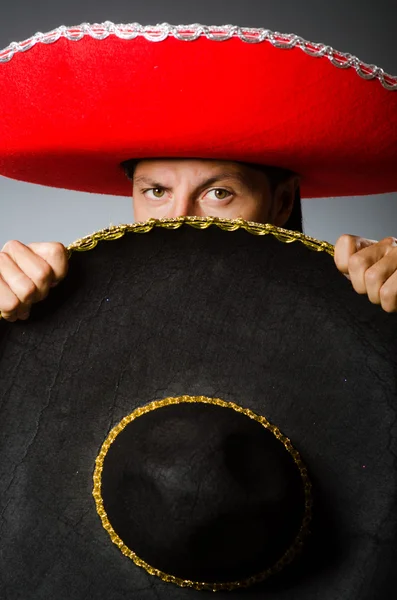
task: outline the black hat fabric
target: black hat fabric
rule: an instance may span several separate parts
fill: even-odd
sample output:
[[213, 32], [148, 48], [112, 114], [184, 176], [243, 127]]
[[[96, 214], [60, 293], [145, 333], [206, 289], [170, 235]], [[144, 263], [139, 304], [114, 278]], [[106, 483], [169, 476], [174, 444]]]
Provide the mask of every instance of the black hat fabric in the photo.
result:
[[71, 252], [69, 276], [43, 302], [34, 306], [29, 322], [0, 323], [0, 594], [8, 600], [29, 599], [195, 600], [214, 592], [218, 598], [289, 600], [373, 600], [393, 597], [397, 579], [397, 318], [357, 294], [333, 264], [333, 246], [296, 232], [248, 222], [188, 217], [107, 229], [77, 243]]

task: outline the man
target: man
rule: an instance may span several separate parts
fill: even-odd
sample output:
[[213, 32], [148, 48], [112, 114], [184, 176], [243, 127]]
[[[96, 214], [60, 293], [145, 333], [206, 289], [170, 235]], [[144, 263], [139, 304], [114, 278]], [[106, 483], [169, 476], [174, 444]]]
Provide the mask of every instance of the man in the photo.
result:
[[[397, 441], [393, 438], [396, 322], [353, 295], [338, 273], [332, 286], [320, 258], [297, 244], [289, 252], [298, 267], [275, 272], [271, 254], [257, 253], [261, 240], [242, 234], [253, 256], [223, 252], [239, 239], [208, 230], [193, 249], [188, 228], [178, 236], [185, 246], [168, 244], [168, 233], [137, 241], [134, 235], [75, 258], [88, 270], [71, 269], [72, 302], [28, 327], [3, 327], [1, 420], [3, 528], [1, 591], [12, 597], [91, 597], [187, 598], [198, 590], [239, 589], [242, 598], [283, 598], [361, 599], [393, 596], [396, 480], [393, 465]], [[0, 51], [0, 174], [19, 180], [76, 191], [131, 196], [131, 184], [136, 219], [205, 215], [268, 222], [286, 229], [299, 230], [300, 199], [397, 192], [397, 79], [352, 57], [292, 35], [235, 27], [117, 25], [108, 23], [59, 28]], [[107, 468], [106, 448], [120, 448], [113, 434], [126, 431], [128, 419], [160, 407], [153, 399], [163, 396], [166, 408], [191, 392], [239, 400], [268, 422], [301, 473], [298, 504], [283, 474], [289, 469], [264, 448], [265, 460], [246, 428], [237, 435], [230, 419], [219, 429], [224, 450], [201, 417], [185, 424], [171, 411], [172, 428], [159, 414], [158, 429], [149, 421], [148, 434], [129, 436], [144, 454], [134, 455], [125, 444]], [[8, 320], [27, 319], [30, 308], [67, 274], [66, 252], [61, 244], [22, 244], [11, 241], [0, 255], [0, 308]], [[353, 288], [390, 313], [396, 309], [396, 238], [376, 242], [344, 235], [337, 241], [336, 267], [351, 278]], [[313, 544], [290, 580], [278, 579], [278, 571], [296, 548], [278, 552], [286, 524], [295, 513], [304, 516], [296, 541], [300, 548], [311, 510], [311, 479], [313, 484]], [[169, 593], [124, 563], [127, 556], [150, 574], [176, 586]], [[226, 268], [209, 270], [205, 261], [210, 237]], [[132, 543], [115, 527], [105, 497], [107, 472], [110, 476], [109, 500]], [[274, 589], [246, 590], [259, 577], [277, 573]], [[166, 278], [169, 258], [181, 267], [177, 281]], [[272, 497], [281, 520], [279, 528], [267, 508]], [[115, 544], [114, 561], [97, 516]], [[198, 271], [191, 276], [192, 261], [184, 249], [193, 250]], [[226, 467], [224, 487], [216, 464]], [[261, 515], [269, 515], [270, 528], [261, 526]], [[212, 411], [209, 421], [217, 427], [222, 423]], [[146, 544], [149, 554], [135, 546], [139, 538]], [[160, 244], [148, 255], [146, 241]], [[164, 288], [170, 292], [159, 312], [158, 299], [164, 300]], [[246, 468], [244, 456], [259, 458]], [[264, 552], [279, 562], [263, 563]], [[310, 474], [300, 470], [308, 456]], [[292, 443], [302, 446], [302, 463]], [[207, 574], [203, 573], [203, 557], [209, 560]], [[282, 495], [291, 502], [282, 512]], [[175, 456], [163, 433], [172, 438]], [[135, 536], [132, 521], [143, 527]], [[267, 532], [274, 531], [276, 551]], [[138, 261], [127, 259], [131, 247]], [[235, 493], [242, 483], [242, 502]], [[360, 303], [363, 315], [353, 318]], [[244, 406], [234, 404], [236, 416]], [[195, 405], [196, 395], [184, 407]], [[252, 478], [252, 491], [244, 485]], [[242, 566], [244, 579], [235, 572]]]
[[[126, 173], [133, 179], [133, 206], [136, 221], [184, 216], [214, 216], [231, 219], [237, 218], [284, 227], [291, 216], [296, 195], [299, 190], [299, 176], [288, 173], [285, 179], [275, 184], [271, 174], [255, 166], [231, 161], [188, 159], [141, 160], [126, 167]], [[68, 267], [66, 247], [59, 243], [36, 243], [25, 245], [17, 241], [11, 241], [6, 243], [0, 255], [0, 312], [7, 321], [26, 320], [29, 316], [32, 304], [45, 298], [53, 287], [66, 276]], [[389, 237], [379, 242], [352, 235], [342, 235], [336, 242], [334, 260], [338, 269], [348, 277], [357, 293], [366, 294], [372, 303], [381, 305], [386, 312], [397, 312], [397, 238]]]

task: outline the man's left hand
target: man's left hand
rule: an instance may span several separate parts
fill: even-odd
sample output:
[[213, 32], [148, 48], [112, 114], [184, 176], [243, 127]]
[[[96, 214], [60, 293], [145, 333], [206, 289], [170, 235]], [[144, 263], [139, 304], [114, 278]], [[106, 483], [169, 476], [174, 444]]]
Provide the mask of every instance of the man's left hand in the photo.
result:
[[355, 291], [360, 294], [367, 294], [371, 303], [379, 305], [388, 313], [397, 312], [397, 238], [387, 237], [380, 241], [372, 240], [357, 236], [345, 234], [339, 237], [335, 245], [334, 261], [338, 269], [350, 280]]

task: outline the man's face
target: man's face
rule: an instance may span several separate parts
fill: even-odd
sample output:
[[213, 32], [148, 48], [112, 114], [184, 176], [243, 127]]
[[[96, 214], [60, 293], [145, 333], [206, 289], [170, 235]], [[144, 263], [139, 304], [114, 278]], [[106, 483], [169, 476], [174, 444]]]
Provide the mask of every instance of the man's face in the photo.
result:
[[275, 206], [266, 174], [236, 162], [194, 159], [168, 159], [148, 160], [144, 159], [137, 164], [133, 179], [133, 200], [135, 221], [145, 221], [150, 218], [167, 218], [181, 216], [214, 216], [231, 219], [238, 218], [262, 223], [271, 222], [277, 225], [274, 213]]

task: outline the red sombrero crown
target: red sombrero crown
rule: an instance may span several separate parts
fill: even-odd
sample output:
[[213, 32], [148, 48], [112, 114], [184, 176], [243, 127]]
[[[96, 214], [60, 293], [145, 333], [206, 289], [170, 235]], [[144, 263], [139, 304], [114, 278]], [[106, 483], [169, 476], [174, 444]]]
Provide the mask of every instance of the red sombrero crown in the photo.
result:
[[119, 164], [130, 158], [188, 157], [243, 161], [287, 168], [301, 175], [302, 197], [357, 195], [397, 191], [397, 93], [397, 78], [372, 65], [367, 65], [354, 56], [336, 51], [329, 46], [305, 41], [296, 35], [275, 33], [268, 30], [227, 26], [206, 27], [201, 25], [173, 26], [166, 24], [151, 26], [106, 23], [67, 28], [63, 26], [46, 34], [39, 33], [20, 44], [14, 43], [0, 53], [0, 78], [2, 93], [0, 97], [0, 174], [16, 179], [60, 188], [119, 195], [130, 195], [131, 188]]

